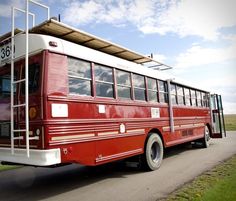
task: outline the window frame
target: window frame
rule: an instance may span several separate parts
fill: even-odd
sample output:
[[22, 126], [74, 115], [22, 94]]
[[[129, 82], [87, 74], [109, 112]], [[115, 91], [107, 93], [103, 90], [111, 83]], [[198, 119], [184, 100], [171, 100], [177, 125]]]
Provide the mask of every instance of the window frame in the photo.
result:
[[[185, 98], [184, 91], [184, 87], [179, 85], [176, 85], [177, 99], [177, 103], [178, 105], [185, 105]], [[180, 96], [179, 92], [179, 88], [183, 89], [182, 90], [182, 94]], [[182, 103], [180, 104], [179, 101], [179, 100], [181, 96]]]
[[[133, 97], [135, 101], [147, 101], [146, 88], [145, 76], [144, 75], [136, 74], [138, 73], [133, 73], [132, 76], [133, 89], [133, 93], [134, 97]], [[135, 86], [134, 81], [134, 76], [137, 75], [143, 77], [144, 88]], [[142, 90], [144, 93], [144, 100], [142, 99], [136, 99], [135, 94], [135, 90]]]
[[[177, 105], [178, 104], [177, 95], [177, 88], [176, 87], [177, 85], [173, 83], [170, 84], [170, 89], [171, 101], [173, 105]], [[175, 93], [172, 92], [172, 87], [174, 87]], [[175, 100], [175, 102], [172, 101]], [[173, 99], [174, 98], [176, 99]]]
[[[97, 63], [93, 63], [94, 80], [94, 84], [95, 88], [94, 86], [96, 92], [96, 96], [97, 98], [101, 98], [116, 99], [116, 94], [117, 90], [115, 84], [114, 67], [107, 66], [102, 64]], [[111, 77], [113, 82], [104, 81], [100, 80], [96, 80], [96, 66], [101, 66], [99, 67], [111, 69], [112, 74]], [[112, 87], [112, 92], [113, 96], [111, 97], [106, 96], [102, 96], [98, 95], [97, 86], [98, 86], [97, 83], [109, 85], [113, 86]]]
[[[126, 100], [132, 100], [132, 83], [131, 76], [131, 72], [130, 72], [123, 70], [119, 69], [115, 69], [115, 73], [114, 74], [116, 81], [116, 90], [115, 90], [117, 94], [117, 99]], [[129, 82], [130, 85], [122, 84], [118, 83], [117, 75], [118, 75], [117, 71], [123, 72], [128, 74]], [[129, 89], [130, 93], [130, 98], [122, 97], [119, 96], [119, 91], [118, 93], [119, 87], [123, 87], [127, 89]]]
[[[154, 78], [147, 77], [146, 80], [147, 78], [147, 97], [148, 101], [153, 103], [158, 102], [159, 102], [159, 96], [158, 87], [158, 83], [156, 79]], [[155, 82], [156, 86], [156, 90], [150, 89], [149, 86], [148, 80], [149, 82], [149, 80], [153, 80]], [[149, 93], [150, 92], [157, 94], [156, 95], [156, 100], [150, 100]]]
[[[196, 97], [197, 99], [196, 94], [196, 90], [194, 89], [190, 89], [191, 99], [191, 104], [193, 107], [197, 107], [197, 102], [195, 101], [197, 101]], [[194, 95], [196, 96], [192, 97], [192, 93], [194, 90]], [[194, 103], [193, 105], [193, 101], [194, 99]]]
[[[88, 97], [92, 97], [94, 95], [93, 84], [93, 74], [92, 63], [89, 61], [84, 60], [79, 58], [76, 58], [68, 56], [67, 59], [68, 79], [68, 91], [69, 95], [76, 96]], [[80, 62], [84, 62], [87, 63], [90, 69], [90, 78], [73, 75], [70, 75], [69, 72], [69, 59], [71, 59], [76, 60]], [[70, 78], [72, 78], [85, 81], [89, 81], [90, 85], [90, 93], [89, 95], [85, 94], [76, 93], [70, 92], [70, 86], [69, 82]]]

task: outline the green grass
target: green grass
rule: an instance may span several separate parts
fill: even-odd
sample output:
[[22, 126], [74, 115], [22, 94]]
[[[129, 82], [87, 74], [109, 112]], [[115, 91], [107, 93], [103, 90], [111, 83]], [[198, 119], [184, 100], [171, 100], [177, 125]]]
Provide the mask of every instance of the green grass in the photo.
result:
[[0, 165], [0, 173], [2, 171], [9, 170], [17, 168], [19, 168], [19, 166], [3, 165]]
[[227, 114], [229, 115], [224, 115], [226, 130], [229, 131], [235, 131], [236, 129], [236, 114]]
[[198, 177], [192, 182], [182, 187], [182, 188], [171, 194], [168, 198], [164, 199], [166, 201], [185, 201], [189, 200], [194, 201], [236, 201], [236, 155], [229, 160]]

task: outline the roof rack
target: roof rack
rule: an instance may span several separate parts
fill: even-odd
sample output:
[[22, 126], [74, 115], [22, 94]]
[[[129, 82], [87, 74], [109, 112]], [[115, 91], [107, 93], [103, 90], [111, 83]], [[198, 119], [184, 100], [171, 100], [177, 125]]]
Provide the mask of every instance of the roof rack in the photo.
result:
[[[151, 66], [146, 66], [151, 68], [156, 67], [158, 66], [158, 70], [162, 70], [171, 69], [172, 67], [157, 61], [151, 57], [140, 54], [123, 47], [90, 34], [83, 31], [67, 25], [52, 18], [34, 27], [30, 30], [29, 31], [30, 33], [43, 34], [54, 36], [59, 38], [79, 44], [99, 51], [130, 61], [139, 64], [146, 64], [151, 62], [152, 64]], [[154, 66], [153, 64], [154, 62], [155, 64]]]
[[[29, 33], [39, 34], [43, 34], [52, 36], [66, 40], [77, 44], [97, 50], [117, 57], [139, 64], [143, 65], [146, 67], [151, 68], [155, 70], [165, 70], [172, 69], [172, 67], [168, 65], [162, 63], [152, 58], [152, 56], [145, 56], [141, 54], [120, 46], [114, 43], [110, 42], [88, 33], [78, 29], [70, 26], [58, 21], [54, 18], [50, 18], [50, 19], [45, 21], [39, 25], [35, 26], [29, 30]], [[0, 37], [0, 41], [7, 40], [10, 36], [10, 32]], [[21, 30], [15, 30], [15, 34], [22, 32]]]

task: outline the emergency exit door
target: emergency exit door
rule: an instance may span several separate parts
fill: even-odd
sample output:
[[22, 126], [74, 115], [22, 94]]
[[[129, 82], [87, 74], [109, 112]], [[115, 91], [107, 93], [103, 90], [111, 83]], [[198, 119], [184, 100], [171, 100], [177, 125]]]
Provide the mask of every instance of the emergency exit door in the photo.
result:
[[222, 101], [221, 95], [216, 94], [212, 94], [211, 97], [210, 104], [212, 112], [212, 136], [210, 137], [215, 138], [222, 138], [224, 136], [226, 137], [225, 125], [224, 120], [223, 110]]

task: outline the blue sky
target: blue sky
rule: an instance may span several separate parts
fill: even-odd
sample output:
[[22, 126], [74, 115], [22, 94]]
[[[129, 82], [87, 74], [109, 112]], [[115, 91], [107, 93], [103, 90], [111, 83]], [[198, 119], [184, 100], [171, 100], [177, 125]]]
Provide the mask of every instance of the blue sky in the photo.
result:
[[[146, 55], [153, 53], [155, 59], [175, 67], [167, 73], [169, 73], [180, 78], [191, 82], [200, 87], [215, 93], [222, 94], [225, 113], [236, 113], [236, 11], [236, 0], [187, 0], [183, 1], [171, 0], [78, 0], [41, 0], [40, 2], [50, 7], [50, 16], [56, 16], [61, 15], [61, 21], [65, 23], [105, 39]], [[13, 6], [24, 8], [24, 0], [0, 0], [0, 35], [10, 30], [10, 7]], [[42, 22], [46, 17], [46, 13], [43, 9], [38, 9], [34, 6], [30, 6], [30, 10], [36, 13], [36, 23]], [[17, 14], [17, 26], [23, 28], [23, 24], [19, 21], [23, 19], [23, 14]]]

